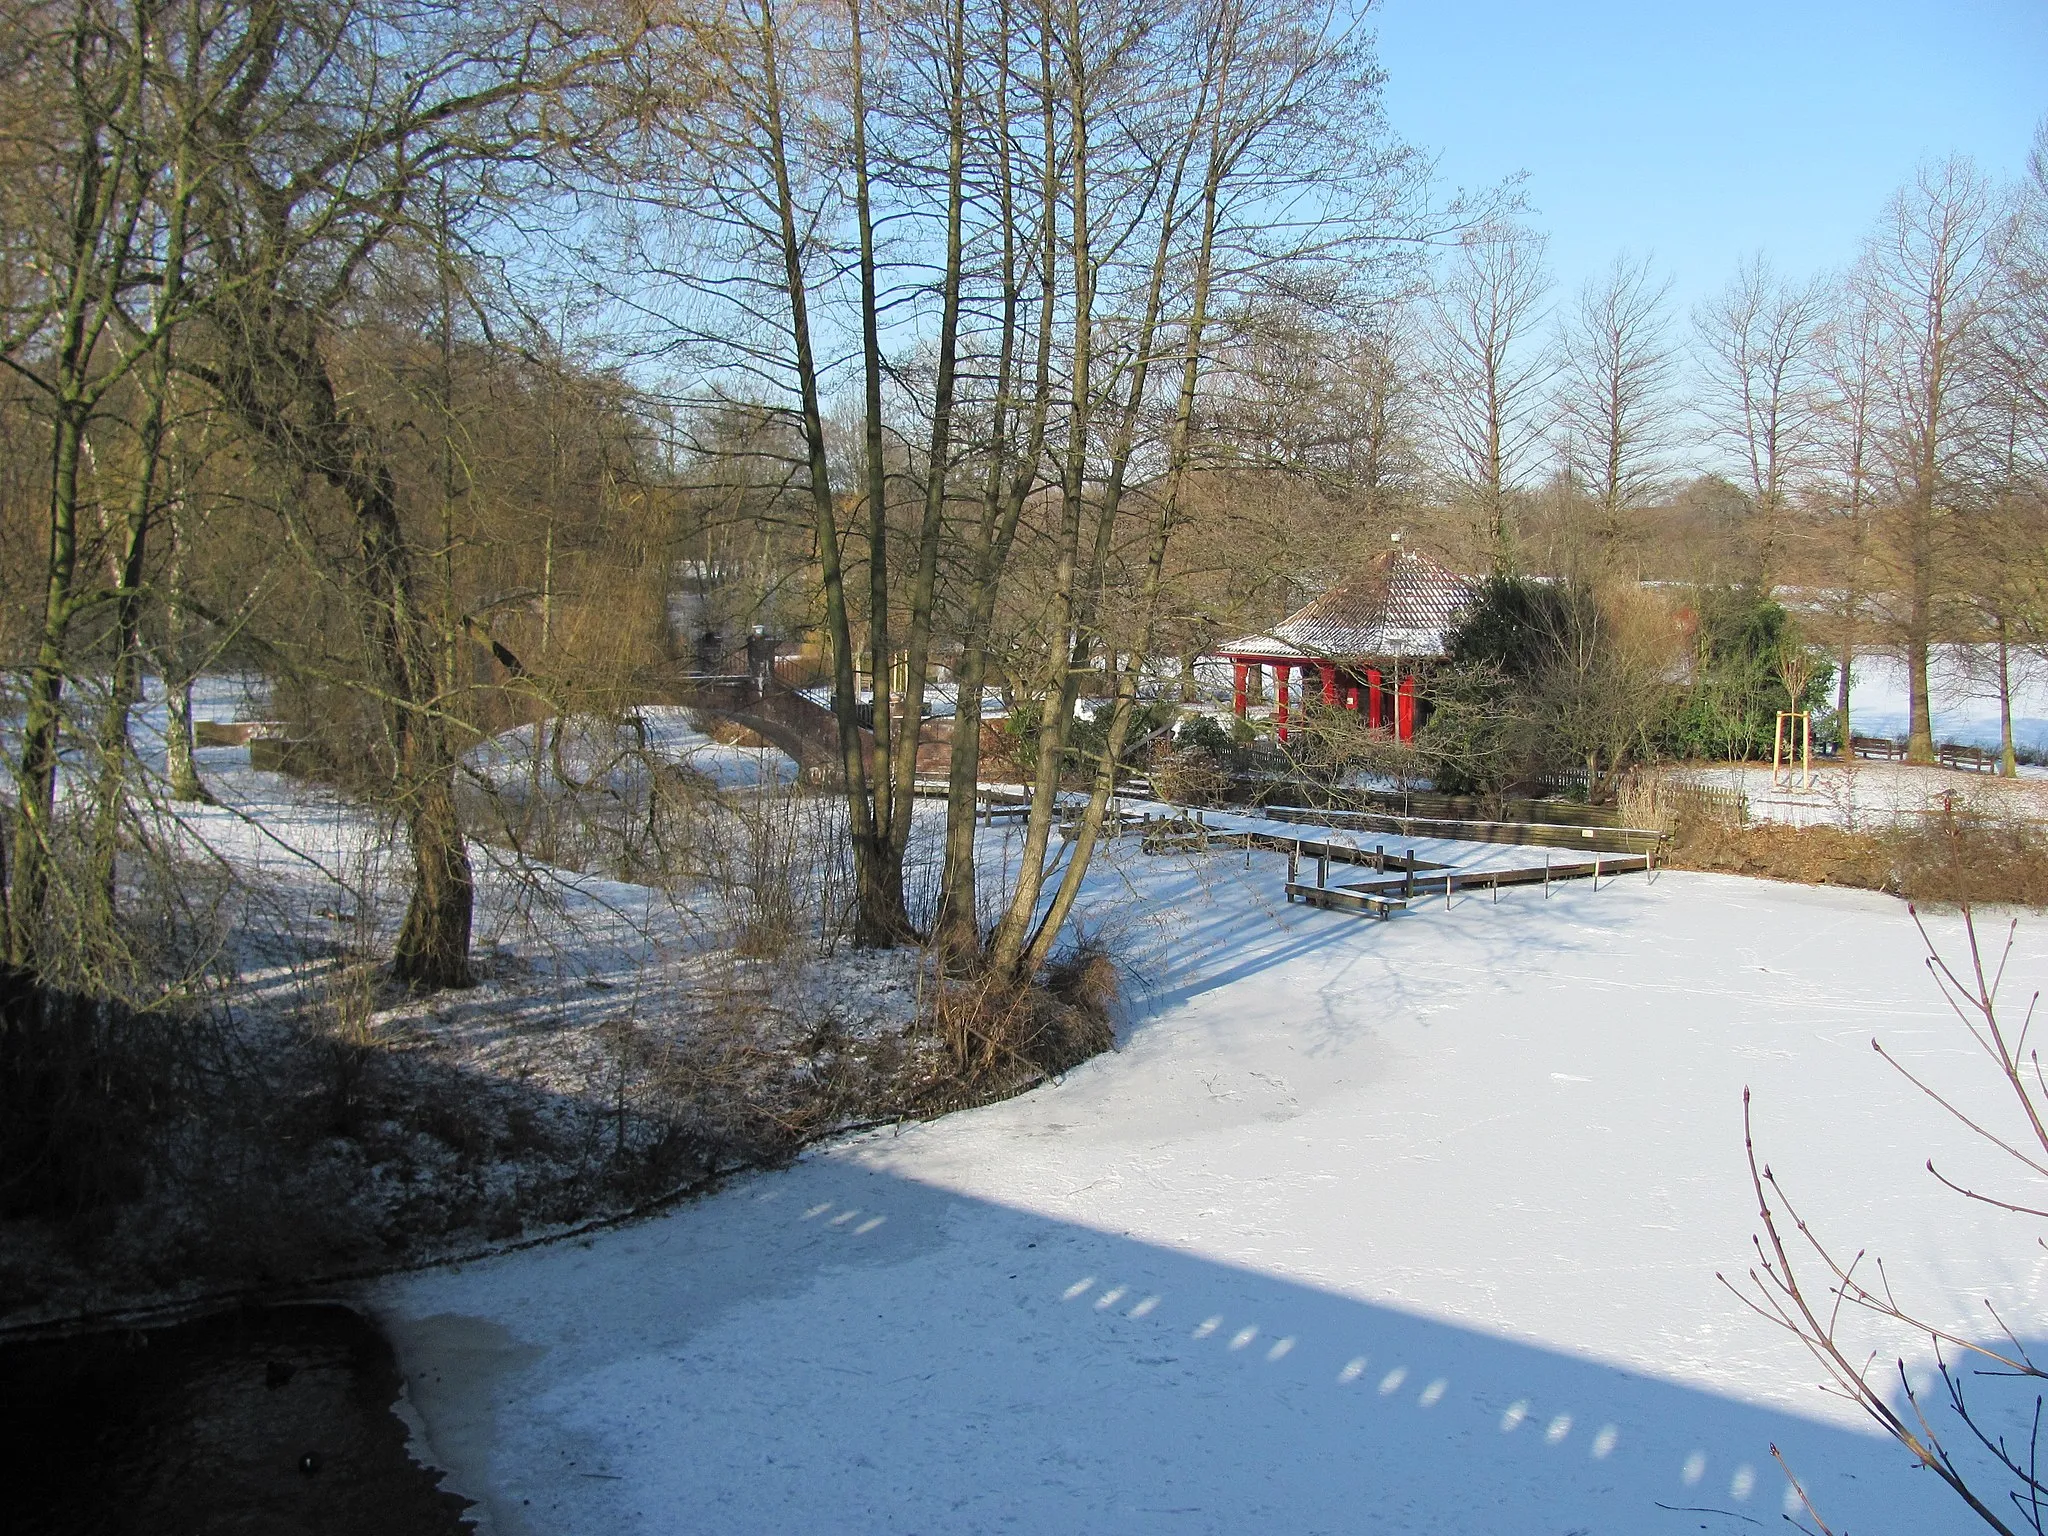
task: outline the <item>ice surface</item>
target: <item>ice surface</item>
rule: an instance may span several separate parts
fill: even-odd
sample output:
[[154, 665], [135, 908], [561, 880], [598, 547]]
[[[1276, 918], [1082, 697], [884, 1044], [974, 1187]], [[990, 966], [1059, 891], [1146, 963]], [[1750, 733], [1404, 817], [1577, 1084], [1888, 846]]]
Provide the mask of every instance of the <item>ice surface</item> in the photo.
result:
[[[378, 1294], [436, 1453], [501, 1531], [1626, 1532], [1777, 1528], [1785, 1487], [1768, 1447], [1782, 1447], [1837, 1530], [1967, 1530], [1948, 1494], [1814, 1387], [1813, 1365], [1715, 1282], [1745, 1267], [1755, 1216], [1742, 1165], [1741, 1090], [1753, 1086], [1764, 1153], [1826, 1231], [1890, 1256], [1896, 1282], [1971, 1330], [1980, 1293], [2023, 1320], [2040, 1317], [2044, 1284], [2031, 1226], [1941, 1193], [1920, 1163], [1954, 1140], [1868, 1046], [1873, 1035], [1945, 1084], [1968, 1078], [1955, 1026], [1931, 992], [1906, 910], [1885, 897], [1678, 873], [1460, 898], [1380, 924], [1282, 903], [1277, 854], [1143, 857], [1128, 839], [1106, 848], [1085, 917], [1129, 958], [1140, 993], [1119, 1051], [1008, 1104], [838, 1144], [647, 1224], [564, 1246], [390, 1282]], [[2026, 918], [2012, 969], [2021, 989], [2048, 975], [2048, 928]]]

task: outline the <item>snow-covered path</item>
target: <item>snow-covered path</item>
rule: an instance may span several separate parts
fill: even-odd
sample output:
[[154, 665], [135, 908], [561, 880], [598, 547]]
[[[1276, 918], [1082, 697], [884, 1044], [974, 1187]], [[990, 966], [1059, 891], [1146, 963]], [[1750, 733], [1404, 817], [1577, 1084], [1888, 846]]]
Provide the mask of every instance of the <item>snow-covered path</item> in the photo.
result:
[[[1279, 903], [1278, 857], [1144, 860], [1125, 842], [1103, 861], [1096, 907], [1142, 970], [1146, 1000], [1120, 1051], [1012, 1103], [831, 1147], [653, 1222], [572, 1244], [391, 1282], [378, 1294], [435, 1454], [502, 1532], [1374, 1531], [1611, 1533], [1776, 1528], [1785, 1486], [1767, 1447], [1779, 1444], [1838, 1531], [1967, 1530], [1948, 1494], [1812, 1388], [1814, 1368], [1715, 1282], [1745, 1265], [1754, 1216], [1742, 1166], [1740, 1090], [1754, 1087], [1762, 1149], [1817, 1223], [1895, 1260], [1894, 1277], [1964, 1321], [1981, 1293], [2034, 1320], [2048, 1291], [2030, 1229], [1960, 1207], [1919, 1166], [1954, 1140], [1868, 1046], [1872, 1034], [1943, 1081], [1970, 1077], [1956, 1027], [1930, 989], [1907, 912], [1885, 897], [1680, 874], [1457, 900], [1380, 924]], [[2048, 976], [2048, 927], [2026, 919], [2013, 967], [2017, 992]]]

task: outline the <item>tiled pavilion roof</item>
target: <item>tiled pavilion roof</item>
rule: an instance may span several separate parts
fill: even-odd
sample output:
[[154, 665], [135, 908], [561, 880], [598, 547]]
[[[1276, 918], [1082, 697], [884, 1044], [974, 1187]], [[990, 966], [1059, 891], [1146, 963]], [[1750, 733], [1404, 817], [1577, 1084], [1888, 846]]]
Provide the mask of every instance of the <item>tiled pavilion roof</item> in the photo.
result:
[[1360, 576], [1321, 595], [1268, 632], [1241, 636], [1216, 647], [1214, 654], [1244, 658], [1363, 660], [1381, 657], [1441, 657], [1448, 637], [1477, 584], [1412, 551], [1392, 550], [1374, 558]]

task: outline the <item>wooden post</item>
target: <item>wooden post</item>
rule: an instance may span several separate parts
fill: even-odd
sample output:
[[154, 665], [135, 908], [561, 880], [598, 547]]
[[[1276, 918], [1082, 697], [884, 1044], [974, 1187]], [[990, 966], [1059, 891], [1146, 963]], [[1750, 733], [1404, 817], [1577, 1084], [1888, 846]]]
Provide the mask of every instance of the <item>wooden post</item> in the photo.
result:
[[1547, 850], [1545, 854], [1544, 879], [1544, 890], [1546, 901], [1550, 893], [1551, 865], [1551, 855]]
[[1247, 663], [1236, 659], [1233, 663], [1233, 711], [1236, 718], [1243, 719], [1247, 712]]
[[1288, 883], [1292, 885], [1298, 882], [1298, 870], [1301, 848], [1300, 841], [1297, 837], [1290, 845], [1288, 867]]
[[1414, 851], [1411, 847], [1407, 852], [1405, 864], [1403, 893], [1404, 899], [1412, 898], [1414, 891], [1414, 877], [1415, 873], [1414, 856]]
[[1330, 855], [1326, 844], [1318, 854], [1317, 884], [1319, 889], [1326, 888]]
[[1385, 874], [1385, 854], [1384, 845], [1376, 845], [1374, 861], [1375, 873]]
[[1250, 870], [1252, 861], [1253, 834], [1247, 830], [1245, 837], [1245, 869]]
[[1452, 885], [1452, 874], [1448, 871], [1445, 876], [1444, 890], [1446, 911], [1450, 909], [1451, 905]]
[[1599, 879], [1601, 871], [1601, 864], [1600, 855], [1596, 852], [1593, 869], [1593, 890], [1597, 892]]

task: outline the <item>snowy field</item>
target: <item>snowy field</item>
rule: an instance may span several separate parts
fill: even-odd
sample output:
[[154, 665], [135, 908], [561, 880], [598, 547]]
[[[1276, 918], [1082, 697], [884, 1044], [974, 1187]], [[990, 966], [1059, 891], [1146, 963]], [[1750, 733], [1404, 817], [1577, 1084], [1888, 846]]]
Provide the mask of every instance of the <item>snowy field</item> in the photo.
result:
[[1739, 790], [1744, 795], [1751, 818], [1799, 826], [1832, 825], [1851, 830], [1878, 830], [1940, 814], [1949, 803], [1957, 810], [2048, 822], [2048, 775], [2038, 768], [2022, 766], [2020, 778], [2011, 781], [1992, 774], [1891, 762], [1861, 760], [1846, 764], [1816, 762], [1806, 783], [1794, 768], [1775, 784], [1769, 763], [1727, 764], [1679, 771], [1688, 779], [1709, 787]]
[[500, 789], [531, 784], [540, 788], [557, 789], [556, 760], [579, 786], [599, 781], [614, 789], [626, 787], [643, 757], [693, 770], [723, 788], [742, 788], [764, 783], [788, 783], [796, 777], [796, 765], [777, 748], [729, 745], [712, 740], [687, 723], [692, 711], [684, 707], [647, 705], [634, 709], [638, 729], [586, 728], [564, 731], [559, 744], [552, 738], [553, 721], [513, 728], [481, 744], [469, 754], [470, 765]]
[[[1782, 1524], [1778, 1444], [1839, 1532], [1968, 1530], [1948, 1494], [1814, 1387], [1815, 1367], [1715, 1281], [1744, 1268], [1755, 1217], [1742, 1166], [1740, 1091], [1754, 1086], [1763, 1154], [1832, 1237], [1885, 1254], [1897, 1283], [1963, 1332], [1981, 1333], [1980, 1295], [2035, 1335], [2048, 1278], [2025, 1224], [1965, 1208], [1921, 1171], [1931, 1151], [1965, 1181], [1980, 1174], [1926, 1104], [1868, 1049], [1871, 1037], [1947, 1084], [1971, 1066], [1928, 983], [1905, 908], [1886, 897], [1676, 873], [1426, 902], [1385, 925], [1284, 903], [1279, 854], [1144, 857], [1131, 837], [1103, 849], [1081, 919], [1130, 962], [1132, 1000], [1118, 1051], [1011, 1103], [841, 1142], [637, 1227], [383, 1283], [372, 1298], [401, 1355], [422, 1444], [495, 1532], [1590, 1532], [1737, 1531]], [[482, 987], [410, 1009], [406, 1026], [483, 1068], [589, 1076], [573, 1055], [606, 1017], [685, 998], [700, 937], [690, 911], [642, 887], [554, 870], [538, 907], [479, 848]], [[248, 770], [246, 748], [199, 753], [222, 806], [180, 808], [180, 819], [276, 897], [290, 924], [388, 928], [398, 909], [350, 910], [402, 870], [375, 820], [324, 790]], [[899, 967], [872, 973], [890, 998], [859, 996], [864, 968], [845, 957], [787, 976], [801, 1005], [901, 1014], [912, 978]], [[779, 778], [776, 762], [652, 719], [648, 747], [734, 785]], [[1465, 868], [1512, 861], [1527, 850], [1399, 840], [1427, 858]], [[2048, 924], [2022, 920], [2014, 991], [2048, 978]], [[524, 739], [479, 762], [493, 776], [552, 772]], [[1016, 827], [981, 833], [990, 872], [1015, 855]], [[226, 684], [199, 715], [234, 712]]]
[[[377, 1293], [432, 1454], [497, 1532], [1731, 1532], [1782, 1525], [1778, 1444], [1838, 1531], [1967, 1530], [1952, 1497], [1813, 1386], [1814, 1367], [1715, 1281], [1744, 1268], [1755, 1217], [1742, 1163], [1741, 1091], [1754, 1087], [1762, 1152], [1827, 1232], [1887, 1255], [1895, 1282], [1965, 1329], [1980, 1329], [1975, 1294], [2038, 1320], [2048, 1278], [2025, 1223], [1981, 1214], [1935, 1188], [1920, 1164], [1954, 1140], [1868, 1046], [1872, 1035], [1946, 1084], [1970, 1068], [1928, 982], [1905, 908], [1881, 896], [1674, 873], [1436, 903], [1381, 924], [1282, 903], [1278, 855], [1143, 858], [1129, 839], [1106, 850], [1087, 918], [1131, 956], [1138, 996], [1117, 1052], [1008, 1104], [837, 1143], [654, 1221], [571, 1244], [387, 1282]], [[2048, 927], [2022, 921], [2016, 988], [2048, 978]]]

